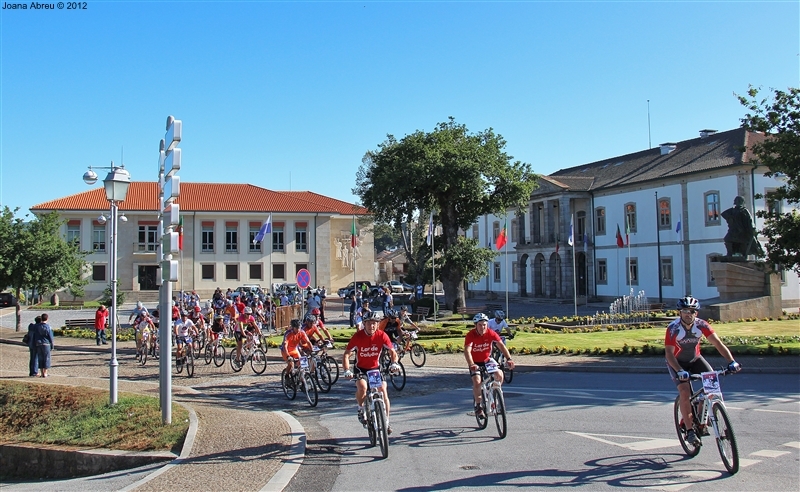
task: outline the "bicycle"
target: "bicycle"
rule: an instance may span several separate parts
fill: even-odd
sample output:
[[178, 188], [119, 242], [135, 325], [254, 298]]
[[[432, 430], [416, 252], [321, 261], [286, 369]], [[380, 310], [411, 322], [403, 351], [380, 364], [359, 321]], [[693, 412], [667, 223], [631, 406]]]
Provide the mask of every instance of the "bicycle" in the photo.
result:
[[332, 376], [326, 360], [326, 355], [324, 345], [321, 347], [314, 345], [312, 354], [311, 356], [314, 368], [312, 375], [317, 386], [321, 392], [328, 393], [333, 385]]
[[316, 385], [309, 367], [308, 356], [301, 356], [299, 360], [290, 357], [289, 360], [295, 361], [294, 368], [291, 373], [287, 373], [287, 368], [284, 367], [281, 374], [281, 385], [285, 395], [290, 400], [294, 400], [298, 389], [304, 393], [308, 402], [311, 407], [315, 407], [318, 402], [318, 394]]
[[263, 374], [266, 369], [267, 364], [266, 353], [266, 346], [261, 343], [256, 344], [254, 335], [247, 334], [247, 340], [241, 349], [241, 357], [236, 357], [236, 350], [232, 349], [230, 355], [230, 365], [234, 372], [240, 372], [246, 363], [249, 359], [253, 372], [257, 375]]
[[193, 377], [195, 368], [194, 361], [194, 352], [192, 349], [192, 337], [189, 336], [185, 337], [186, 341], [183, 348], [183, 355], [179, 358], [176, 350], [175, 361], [176, 373], [181, 374], [184, 368], [186, 369], [187, 377]]
[[368, 388], [364, 405], [364, 420], [362, 423], [368, 431], [370, 446], [374, 447], [376, 443], [380, 445], [381, 454], [383, 458], [388, 458], [388, 428], [386, 423], [387, 419], [385, 403], [381, 391], [383, 381], [382, 372], [379, 368], [373, 370], [367, 371], [366, 375], [362, 374], [357, 374], [353, 380], [362, 379], [367, 379]]
[[329, 348], [334, 348], [333, 343], [329, 342], [326, 344], [319, 347], [319, 352], [317, 355], [324, 366], [326, 366], [330, 375], [331, 385], [335, 384], [338, 380], [340, 375], [339, 363], [335, 358], [328, 355], [326, 350]]
[[392, 374], [389, 368], [392, 362], [388, 351], [384, 349], [381, 354], [379, 367], [384, 379], [388, 379], [396, 390], [400, 391], [405, 387], [406, 381], [406, 372], [404, 367], [398, 356], [398, 360], [397, 363], [400, 369], [398, 374]]
[[[725, 367], [724, 369], [698, 374], [691, 374], [689, 379], [692, 395], [690, 399], [694, 422], [693, 427], [698, 438], [710, 435], [708, 428], [712, 429], [723, 464], [730, 474], [736, 474], [739, 468], [739, 456], [737, 443], [719, 387], [719, 376], [732, 373]], [[694, 457], [699, 453], [702, 443], [694, 444], [687, 441], [686, 435], [688, 431], [682, 418], [679, 406], [679, 397], [676, 397], [674, 405], [674, 421], [681, 446], [689, 457]], [[703, 386], [696, 390], [690, 381], [703, 381]]]
[[205, 363], [209, 365], [213, 359], [215, 367], [220, 367], [224, 364], [226, 352], [225, 348], [221, 343], [220, 336], [212, 336], [212, 339], [207, 343], [205, 350]]
[[[499, 347], [493, 346], [491, 357], [493, 359], [497, 362], [498, 366], [502, 367], [503, 372], [504, 376], [504, 383], [510, 384], [513, 379], [514, 373], [513, 369], [508, 368], [505, 357]], [[507, 337], [501, 336], [502, 343], [505, 345], [506, 344], [506, 340], [510, 340], [514, 338], [514, 334], [511, 334]]]
[[418, 338], [416, 332], [411, 331], [407, 331], [404, 337], [397, 345], [398, 359], [402, 359], [405, 354], [409, 352], [412, 363], [415, 367], [423, 367], [426, 361], [426, 353], [424, 347], [418, 343], [413, 341]]
[[507, 436], [507, 422], [505, 402], [501, 384], [494, 380], [493, 373], [501, 370], [497, 362], [492, 357], [486, 361], [484, 367], [480, 367], [482, 400], [481, 405], [483, 410], [482, 414], [476, 411], [475, 416], [480, 430], [487, 428], [489, 416], [494, 416], [500, 440]]
[[149, 330], [145, 330], [142, 335], [141, 345], [137, 353], [139, 357], [139, 362], [142, 367], [146, 365], [148, 354], [154, 358], [158, 360], [159, 354], [158, 336], [157, 332], [153, 333]]

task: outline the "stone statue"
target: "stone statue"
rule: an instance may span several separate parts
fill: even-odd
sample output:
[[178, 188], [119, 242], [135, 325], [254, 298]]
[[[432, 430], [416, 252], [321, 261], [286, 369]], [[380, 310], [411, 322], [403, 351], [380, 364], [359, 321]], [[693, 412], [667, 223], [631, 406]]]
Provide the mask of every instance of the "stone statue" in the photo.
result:
[[728, 231], [724, 238], [727, 253], [726, 256], [731, 257], [738, 255], [746, 257], [751, 254], [757, 257], [763, 257], [764, 253], [757, 237], [751, 214], [744, 206], [744, 198], [738, 195], [734, 200], [734, 207], [728, 209], [722, 212], [722, 216], [728, 224]]

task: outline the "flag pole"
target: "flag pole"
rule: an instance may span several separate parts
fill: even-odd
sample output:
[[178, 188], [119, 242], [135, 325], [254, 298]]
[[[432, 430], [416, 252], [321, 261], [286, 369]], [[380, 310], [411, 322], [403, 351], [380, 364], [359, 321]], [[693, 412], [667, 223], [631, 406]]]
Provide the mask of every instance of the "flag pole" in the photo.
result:
[[[508, 268], [507, 264], [508, 262], [508, 255], [507, 251], [508, 247], [508, 238], [504, 245], [504, 271], [506, 272], [505, 285], [505, 291], [506, 309], [505, 313], [506, 315], [506, 319], [510, 318], [509, 317], [509, 298], [508, 285], [509, 281]], [[506, 225], [508, 221], [506, 216]]]
[[574, 302], [574, 313], [577, 318], [577, 314], [578, 316], [577, 307], [577, 282], [576, 269], [575, 246], [575, 238], [574, 227], [572, 226], [574, 218], [574, 213], [571, 218], [571, 228], [570, 232], [573, 251], [572, 259], [573, 267], [573, 280]]
[[[356, 267], [356, 263], [355, 244], [354, 246], [355, 238], [355, 215], [353, 215], [352, 220], [353, 220], [352, 224], [351, 235], [351, 248], [353, 252], [353, 260], [352, 265], [354, 278], [353, 283], [354, 281], [354, 293], [358, 289], [357, 282]], [[362, 296], [362, 305], [364, 300]]]
[[436, 294], [435, 264], [435, 242], [434, 238], [435, 234], [431, 231], [431, 239], [432, 261], [432, 290], [433, 300], [434, 320], [434, 324], [437, 324]]
[[626, 237], [628, 249], [628, 261], [627, 265], [628, 273], [627, 271], [628, 281], [628, 286], [629, 290], [628, 294], [632, 293], [632, 278], [630, 260], [631, 256], [630, 235], [630, 224], [628, 219], [626, 215]]
[[657, 216], [656, 227], [657, 249], [657, 259], [658, 257], [657, 266], [658, 284], [659, 292], [659, 303], [663, 303], [663, 285], [661, 267], [661, 255], [660, 232], [660, 211], [659, 207], [658, 194], [656, 190], [655, 194], [656, 204], [656, 212]]

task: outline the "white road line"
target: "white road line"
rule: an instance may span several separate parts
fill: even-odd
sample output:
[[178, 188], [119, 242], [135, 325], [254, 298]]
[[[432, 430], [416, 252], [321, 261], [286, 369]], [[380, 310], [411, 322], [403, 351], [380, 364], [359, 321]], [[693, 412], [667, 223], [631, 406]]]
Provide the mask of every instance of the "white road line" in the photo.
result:
[[750, 453], [750, 456], [756, 456], [772, 458], [778, 457], [784, 455], [791, 453], [788, 451], [779, 451], [766, 449]]
[[[573, 435], [590, 439], [600, 442], [636, 451], [641, 451], [679, 446], [680, 442], [676, 439], [655, 438], [639, 436], [619, 435], [599, 434], [564, 431]], [[617, 442], [604, 438], [615, 438], [628, 440], [628, 442]]]
[[782, 446], [791, 447], [800, 449], [800, 442], [796, 441], [791, 441], [793, 442], [790, 442], [782, 444]]
[[[754, 460], [750, 459], [740, 458], [739, 463], [741, 468], [742, 467], [747, 467], [761, 462], [761, 460]], [[717, 464], [724, 467], [724, 464], [720, 461], [721, 462], [717, 462]]]

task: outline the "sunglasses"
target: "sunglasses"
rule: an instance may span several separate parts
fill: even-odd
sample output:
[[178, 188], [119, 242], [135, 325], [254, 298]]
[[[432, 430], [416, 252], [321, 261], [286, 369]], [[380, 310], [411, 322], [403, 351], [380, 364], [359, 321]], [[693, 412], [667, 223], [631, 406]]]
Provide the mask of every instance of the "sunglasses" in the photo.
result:
[[684, 314], [697, 314], [697, 310], [691, 309], [681, 309], [680, 312]]

